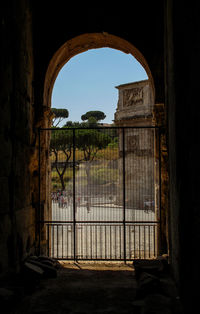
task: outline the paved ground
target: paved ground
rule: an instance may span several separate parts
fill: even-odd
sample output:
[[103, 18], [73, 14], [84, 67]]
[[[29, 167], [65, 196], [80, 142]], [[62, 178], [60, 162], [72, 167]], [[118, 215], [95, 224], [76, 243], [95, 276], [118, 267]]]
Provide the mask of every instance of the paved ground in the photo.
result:
[[[40, 279], [34, 289], [29, 290], [33, 284], [29, 276], [26, 280], [28, 290], [24, 293], [22, 288], [23, 297], [16, 299], [16, 295], [20, 295], [20, 286], [16, 286], [15, 298], [3, 289], [0, 296], [4, 295], [4, 300], [7, 307], [1, 308], [1, 314], [182, 314], [181, 306], [175, 285], [169, 275], [163, 271], [158, 277], [144, 271], [141, 273], [139, 279], [138, 267], [136, 272], [137, 278], [136, 282], [135, 271], [131, 264], [101, 262], [75, 263], [64, 262], [58, 270], [56, 278]], [[7, 281], [7, 288], [9, 283]]]
[[[133, 313], [133, 303], [135, 298], [136, 288], [136, 282], [133, 268], [129, 265], [119, 264], [104, 263], [96, 265], [94, 263], [82, 264], [71, 264], [67, 263], [58, 272], [58, 277], [54, 279], [50, 279], [44, 280], [38, 289], [31, 295], [26, 297], [15, 313], [18, 314], [74, 314], [85, 314], [94, 313], [114, 314]], [[135, 314], [140, 313], [136, 309]]]
[[[76, 251], [76, 255], [79, 260], [83, 259], [95, 259], [120, 260], [124, 255], [124, 239], [126, 243], [125, 247], [126, 249], [125, 255], [127, 260], [132, 260], [138, 258], [154, 258], [157, 254], [157, 238], [158, 226], [155, 222], [155, 213], [131, 208], [126, 208], [126, 225], [123, 224], [123, 218], [124, 212], [122, 207], [111, 204], [106, 204], [91, 206], [89, 213], [86, 206], [78, 206], [76, 216], [76, 226], [74, 230], [73, 217], [73, 208], [71, 204], [66, 207], [59, 207], [58, 203], [52, 201], [52, 216], [48, 219], [53, 221], [48, 227], [50, 254], [51, 257], [61, 259], [65, 258], [66, 260], [73, 259], [74, 255], [74, 231], [76, 241], [75, 245]], [[131, 221], [148, 221], [148, 223], [131, 223]], [[88, 220], [91, 223], [83, 223]]]

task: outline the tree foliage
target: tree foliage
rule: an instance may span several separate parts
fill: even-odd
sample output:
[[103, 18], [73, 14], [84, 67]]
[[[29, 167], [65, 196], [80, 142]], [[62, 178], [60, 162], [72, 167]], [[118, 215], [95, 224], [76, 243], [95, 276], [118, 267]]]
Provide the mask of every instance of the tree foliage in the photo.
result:
[[[51, 132], [50, 151], [54, 156], [54, 166], [57, 172], [61, 182], [62, 190], [65, 190], [64, 175], [66, 171], [68, 164], [69, 161], [71, 157], [73, 149], [73, 134], [72, 130], [66, 131], [62, 129], [63, 130], [52, 130]], [[62, 162], [64, 166], [60, 167], [59, 164], [59, 152], [62, 152], [64, 157], [66, 157], [62, 161]]]
[[85, 121], [92, 117], [96, 119], [96, 121], [104, 120], [106, 117], [105, 113], [101, 111], [89, 111], [87, 112], [81, 116], [81, 118], [84, 122]]
[[[68, 121], [65, 126], [65, 129], [52, 129], [52, 133], [51, 137], [50, 148], [51, 154], [55, 155], [54, 156], [54, 166], [57, 172], [61, 182], [62, 190], [66, 190], [65, 189], [64, 175], [68, 166], [73, 150], [73, 144], [75, 149], [83, 152], [81, 159], [76, 161], [80, 162], [85, 162], [85, 168], [87, 177], [88, 185], [90, 185], [90, 171], [91, 163], [97, 155], [98, 151], [107, 147], [110, 142], [111, 144], [112, 138], [106, 134], [100, 129], [90, 129], [90, 122], [83, 122], [81, 123]], [[62, 167], [60, 166], [59, 157], [59, 152], [63, 152], [64, 159], [62, 159]], [[76, 130], [73, 132], [72, 128]], [[75, 142], [72, 141], [75, 140]]]
[[52, 121], [52, 125], [55, 127], [57, 127], [62, 120], [68, 118], [69, 114], [69, 113], [67, 109], [58, 108], [60, 109], [56, 108], [53, 108], [51, 109], [54, 115], [54, 117]]

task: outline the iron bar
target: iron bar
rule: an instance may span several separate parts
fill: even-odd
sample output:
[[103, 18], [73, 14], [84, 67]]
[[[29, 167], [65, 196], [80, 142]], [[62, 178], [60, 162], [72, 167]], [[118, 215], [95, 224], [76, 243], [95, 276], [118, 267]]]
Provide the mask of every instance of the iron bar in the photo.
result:
[[141, 240], [140, 227], [141, 227], [139, 224], [139, 259], [141, 259]]
[[150, 235], [150, 226], [148, 226], [149, 234], [149, 259], [150, 257], [151, 248]]
[[158, 251], [162, 250], [161, 249], [161, 242], [162, 226], [162, 220], [161, 222], [162, 216], [161, 212], [162, 208], [162, 196], [161, 192], [162, 194], [161, 188], [162, 184], [161, 179], [161, 131], [159, 127], [158, 132], [159, 136], [158, 137], [158, 143], [159, 149], [158, 147], [159, 161], [159, 221], [160, 219], [159, 228], [159, 239], [158, 243], [159, 243]]
[[[41, 221], [41, 140], [40, 136], [41, 128], [39, 128], [38, 131], [38, 181], [39, 179], [38, 186], [38, 206], [37, 221]], [[41, 253], [41, 227], [40, 223], [37, 222], [37, 230], [38, 234], [39, 256]], [[36, 235], [36, 240], [37, 238], [37, 233]]]
[[[80, 224], [84, 223], [91, 224], [89, 223], [96, 224], [123, 224], [123, 221], [114, 220], [112, 221], [108, 221], [86, 220], [76, 220], [76, 224]], [[161, 222], [159, 221], [141, 220], [133, 220], [135, 221], [130, 220], [125, 222], [127, 224], [146, 224], [144, 225], [153, 224], [158, 224]], [[42, 223], [51, 224], [72, 224], [73, 222], [74, 221], [56, 220], [46, 220], [42, 221], [39, 221], [39, 223], [44, 224]]]
[[106, 225], [104, 226], [105, 228], [103, 229], [105, 229], [104, 233], [105, 237], [105, 259], [107, 255], [107, 246], [106, 239], [107, 241], [106, 236]]
[[110, 240], [110, 258], [112, 255], [112, 238], [111, 225], [110, 226], [109, 230], [110, 228], [110, 236], [109, 234]]
[[90, 250], [91, 258], [92, 260], [93, 252], [92, 247], [93, 249], [92, 242], [93, 244], [92, 239], [93, 241], [92, 232], [92, 227], [94, 227], [89, 225], [90, 229]]
[[53, 224], [52, 228], [53, 226], [52, 231], [53, 234], [52, 235], [52, 255], [54, 258], [54, 227], [55, 227]]
[[74, 130], [83, 130], [92, 129], [90, 130], [96, 129], [101, 130], [105, 129], [109, 130], [114, 129], [118, 130], [119, 129], [159, 129], [159, 126], [119, 126], [97, 126], [93, 127], [75, 127], [59, 128], [40, 128], [41, 131], [58, 131], [67, 130], [65, 131]]
[[47, 256], [50, 256], [49, 245], [50, 238], [49, 235], [49, 229], [50, 225], [48, 223], [47, 226]]
[[63, 241], [64, 237], [63, 228], [64, 226], [62, 224], [62, 259], [63, 257], [63, 249], [64, 245]]
[[[95, 241], [96, 247], [96, 259], [97, 257], [97, 243], [98, 245], [97, 238], [97, 232], [95, 232], [95, 237], [96, 243]], [[96, 225], [95, 225], [95, 226], [96, 231], [98, 226]]]
[[76, 147], [75, 136], [75, 129], [73, 129], [73, 231], [74, 229], [73, 235], [74, 253], [74, 260], [76, 260], [76, 190], [75, 173], [75, 161], [76, 163], [75, 154]]
[[57, 256], [59, 256], [59, 226], [57, 226]]
[[135, 224], [134, 227], [134, 259], [136, 255], [136, 242], [135, 235], [136, 237], [135, 228]]
[[123, 137], [122, 135], [123, 154], [123, 228], [124, 246], [124, 261], [126, 264], [126, 222], [125, 224], [126, 216], [126, 183], [126, 177], [125, 160], [125, 129], [123, 128], [122, 130], [123, 134], [122, 132]]

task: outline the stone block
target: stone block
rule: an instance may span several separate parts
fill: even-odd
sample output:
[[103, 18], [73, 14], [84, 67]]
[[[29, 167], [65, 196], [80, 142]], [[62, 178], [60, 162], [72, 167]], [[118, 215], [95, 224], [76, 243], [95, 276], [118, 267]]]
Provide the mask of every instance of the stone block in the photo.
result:
[[40, 256], [38, 257], [38, 261], [39, 261], [45, 264], [55, 267], [57, 269], [61, 267], [61, 264], [55, 259], [45, 256]]
[[135, 271], [136, 279], [139, 279], [141, 275], [144, 272], [148, 273], [152, 275], [156, 275], [156, 276], [161, 274], [164, 270], [165, 265], [163, 264], [166, 263], [161, 260], [163, 259], [156, 259], [154, 260], [135, 260], [133, 263], [133, 267], [134, 265]]
[[33, 259], [29, 259], [29, 262], [30, 264], [35, 266], [41, 269], [42, 269], [43, 273], [43, 277], [46, 278], [53, 278], [57, 277], [57, 273], [56, 269], [52, 266], [46, 264], [42, 262], [40, 262], [37, 260]]
[[27, 280], [35, 280], [40, 279], [42, 278], [44, 274], [44, 270], [40, 267], [37, 265], [35, 265], [29, 262], [25, 262], [23, 266], [22, 273], [23, 271], [23, 274]]

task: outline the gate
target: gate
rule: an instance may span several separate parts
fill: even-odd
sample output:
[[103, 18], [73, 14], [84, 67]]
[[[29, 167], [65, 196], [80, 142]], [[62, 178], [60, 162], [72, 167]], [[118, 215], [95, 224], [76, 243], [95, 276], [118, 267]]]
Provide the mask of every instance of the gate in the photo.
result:
[[[97, 128], [74, 128], [40, 129], [40, 145], [39, 152], [40, 174], [40, 215], [39, 219], [40, 231], [40, 243], [45, 243], [47, 256], [59, 259], [74, 260], [130, 260], [156, 257], [158, 253], [158, 246], [160, 219], [160, 178], [159, 129], [154, 127], [101, 127]], [[46, 209], [42, 201], [42, 185], [44, 181], [42, 170], [44, 166], [46, 150], [41, 142], [44, 138], [49, 144], [49, 156], [46, 156], [47, 163], [46, 167], [46, 180], [50, 186], [45, 190], [51, 199]]]

